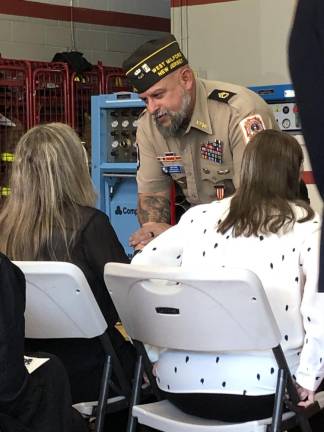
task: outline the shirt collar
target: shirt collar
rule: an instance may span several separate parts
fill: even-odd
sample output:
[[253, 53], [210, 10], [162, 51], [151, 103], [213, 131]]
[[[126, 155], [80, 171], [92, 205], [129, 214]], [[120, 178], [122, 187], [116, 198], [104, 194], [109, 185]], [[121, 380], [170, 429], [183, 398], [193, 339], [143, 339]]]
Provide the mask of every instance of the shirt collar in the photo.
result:
[[206, 89], [203, 84], [201, 80], [197, 79], [196, 82], [196, 97], [194, 110], [192, 115], [191, 120], [186, 131], [187, 134], [191, 127], [195, 128], [199, 130], [208, 134], [212, 134], [212, 130], [208, 108], [208, 95]]

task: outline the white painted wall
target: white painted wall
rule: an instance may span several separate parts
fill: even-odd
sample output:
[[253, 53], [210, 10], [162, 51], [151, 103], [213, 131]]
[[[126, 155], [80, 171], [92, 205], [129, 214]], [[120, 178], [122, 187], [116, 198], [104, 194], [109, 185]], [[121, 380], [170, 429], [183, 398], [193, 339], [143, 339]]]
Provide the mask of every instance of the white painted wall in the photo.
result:
[[287, 65], [287, 39], [294, 11], [296, 0], [239, 0], [227, 2], [177, 8], [172, 8], [171, 13], [172, 30], [181, 44], [193, 68], [203, 77], [236, 83], [244, 85], [259, 85], [285, 83], [290, 81]]
[[[0, 14], [0, 52], [3, 57], [21, 59], [51, 61], [55, 53], [68, 50], [73, 47], [70, 22], [16, 16], [12, 15]], [[85, 58], [95, 65], [99, 59], [106, 65], [120, 66], [123, 60], [136, 48], [147, 40], [162, 36], [163, 32], [122, 27], [116, 27], [79, 23], [74, 23], [74, 32], [75, 48], [84, 53]], [[100, 10], [120, 12], [166, 18], [170, 18], [170, 0], [73, 0], [74, 6]], [[54, 4], [66, 6], [71, 5], [71, 0], [43, 0], [42, 3]]]

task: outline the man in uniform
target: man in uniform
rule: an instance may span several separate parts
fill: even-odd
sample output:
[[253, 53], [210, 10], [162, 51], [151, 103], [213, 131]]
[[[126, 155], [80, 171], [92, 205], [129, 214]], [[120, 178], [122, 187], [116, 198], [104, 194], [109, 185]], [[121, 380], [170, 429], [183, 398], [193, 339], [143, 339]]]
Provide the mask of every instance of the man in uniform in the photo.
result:
[[260, 97], [248, 89], [232, 84], [215, 81], [209, 81], [196, 78], [173, 35], [169, 35], [164, 38], [147, 42], [137, 49], [123, 64], [126, 75], [147, 106], [139, 120], [137, 132], [138, 158], [137, 182], [138, 186], [138, 217], [142, 228], [131, 236], [130, 243], [136, 248], [140, 248], [169, 227], [170, 218], [169, 203], [171, 179], [175, 181], [181, 188], [187, 200], [192, 205], [205, 203], [231, 195], [238, 186], [242, 156], [246, 145], [254, 134], [264, 129], [277, 127], [272, 111]]

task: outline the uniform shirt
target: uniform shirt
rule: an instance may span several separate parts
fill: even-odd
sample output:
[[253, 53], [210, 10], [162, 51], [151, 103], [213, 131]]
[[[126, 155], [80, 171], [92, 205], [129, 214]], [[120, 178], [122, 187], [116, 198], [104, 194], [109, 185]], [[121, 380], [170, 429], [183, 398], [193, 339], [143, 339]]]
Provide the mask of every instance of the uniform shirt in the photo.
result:
[[[302, 223], [295, 223], [292, 229], [285, 234], [274, 234], [244, 237], [233, 237], [231, 228], [223, 235], [216, 231], [218, 221], [224, 219], [230, 204], [230, 198], [208, 204], [192, 207], [181, 219], [179, 224], [169, 229], [151, 242], [133, 259], [133, 263], [139, 264], [163, 266], [180, 266], [193, 269], [224, 267], [247, 268], [256, 273], [262, 282], [282, 334], [282, 347], [285, 353], [289, 367], [300, 385], [311, 390], [316, 389], [324, 376], [324, 294], [317, 292], [320, 222], [318, 214], [312, 220]], [[277, 373], [277, 367], [272, 351], [221, 353], [198, 353], [182, 351], [167, 350], [161, 352], [157, 367], [157, 381], [160, 388], [165, 391], [181, 393], [195, 392], [244, 394], [251, 395], [271, 394], [275, 392]], [[301, 216], [304, 210], [299, 207], [293, 206], [297, 215]]]
[[[187, 129], [181, 138], [163, 138], [157, 128], [151, 115], [145, 110], [139, 121], [137, 132], [137, 141], [139, 152], [137, 179], [139, 193], [152, 193], [167, 190], [170, 183], [171, 177], [163, 172], [162, 168], [171, 170], [168, 166], [173, 166], [172, 170], [182, 170], [171, 174], [173, 179], [179, 184], [189, 202], [193, 204], [207, 203], [216, 199], [215, 184], [229, 179], [233, 181], [236, 188], [238, 185], [242, 155], [250, 136], [260, 130], [270, 128], [277, 128], [277, 124], [270, 108], [259, 96], [246, 88], [231, 84], [215, 81], [209, 81], [196, 79], [196, 101], [192, 117]], [[182, 158], [172, 162], [174, 156]], [[156, 158], [165, 158], [162, 162]]]

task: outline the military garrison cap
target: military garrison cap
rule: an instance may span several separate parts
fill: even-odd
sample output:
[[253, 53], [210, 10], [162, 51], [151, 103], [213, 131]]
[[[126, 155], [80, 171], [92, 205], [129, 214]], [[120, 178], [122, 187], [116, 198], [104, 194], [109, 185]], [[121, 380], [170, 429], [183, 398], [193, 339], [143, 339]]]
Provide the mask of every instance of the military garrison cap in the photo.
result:
[[127, 77], [133, 86], [135, 91], [139, 93], [144, 92], [156, 83], [180, 67], [188, 63], [187, 59], [184, 57], [174, 36], [170, 34], [163, 38], [155, 40], [151, 40], [145, 43], [141, 46], [128, 58], [122, 63]]

